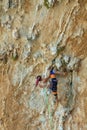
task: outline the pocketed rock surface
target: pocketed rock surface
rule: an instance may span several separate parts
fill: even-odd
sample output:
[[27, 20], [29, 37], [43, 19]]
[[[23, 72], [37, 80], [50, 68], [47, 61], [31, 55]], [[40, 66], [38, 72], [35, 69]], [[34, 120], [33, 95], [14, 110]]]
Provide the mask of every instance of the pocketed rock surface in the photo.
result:
[[[87, 6], [87, 0], [1, 0], [0, 3], [0, 130], [87, 130], [87, 67]], [[35, 81], [37, 75], [48, 76], [48, 71], [47, 69], [52, 63], [56, 65], [57, 69], [62, 72], [66, 71], [65, 76], [57, 75], [58, 83], [58, 98], [59, 100], [57, 105], [54, 104], [54, 97], [47, 88], [49, 81], [44, 88], [35, 87]]]

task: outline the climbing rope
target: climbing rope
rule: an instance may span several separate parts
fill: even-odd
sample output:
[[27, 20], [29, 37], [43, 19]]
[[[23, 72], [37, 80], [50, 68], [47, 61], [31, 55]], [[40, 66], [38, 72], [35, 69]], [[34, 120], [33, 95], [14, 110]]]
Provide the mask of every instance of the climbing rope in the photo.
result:
[[52, 115], [51, 106], [49, 103], [47, 92], [46, 88], [43, 89], [44, 92], [45, 98], [46, 96], [45, 100], [48, 112], [49, 116], [49, 122], [51, 130], [54, 130], [53, 125], [53, 119]]

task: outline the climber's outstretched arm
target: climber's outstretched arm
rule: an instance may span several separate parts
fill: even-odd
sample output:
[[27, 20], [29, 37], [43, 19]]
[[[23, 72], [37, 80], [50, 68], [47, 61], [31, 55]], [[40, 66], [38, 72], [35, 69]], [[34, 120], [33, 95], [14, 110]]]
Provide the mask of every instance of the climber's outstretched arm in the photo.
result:
[[54, 74], [64, 76], [67, 74], [64, 72], [60, 72], [58, 71]]
[[45, 83], [49, 80], [50, 76], [50, 74], [47, 78], [43, 79], [44, 84]]
[[42, 88], [44, 88], [44, 84], [40, 83], [39, 82], [39, 87]]

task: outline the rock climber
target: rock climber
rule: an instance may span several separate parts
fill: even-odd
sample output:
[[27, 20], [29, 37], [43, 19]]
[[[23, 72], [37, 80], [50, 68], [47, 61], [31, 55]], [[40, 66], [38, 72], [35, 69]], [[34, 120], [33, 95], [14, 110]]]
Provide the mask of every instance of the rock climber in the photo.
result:
[[50, 70], [50, 84], [49, 88], [52, 92], [52, 93], [54, 96], [56, 101], [58, 102], [57, 87], [58, 82], [56, 76], [56, 72], [55, 67], [49, 68]]
[[58, 84], [57, 75], [61, 75], [64, 76], [65, 74], [65, 72], [60, 72], [58, 71], [56, 66], [51, 66], [50, 68], [49, 66], [50, 74], [50, 84], [49, 88], [52, 92], [53, 96], [54, 94], [55, 100], [56, 101], [58, 102], [58, 98], [57, 89]]
[[58, 82], [56, 76], [59, 75], [65, 75], [65, 72], [61, 72], [57, 71], [57, 70], [56, 66], [52, 66], [47, 69], [50, 71], [50, 72], [48, 77], [46, 78], [42, 78], [42, 76], [40, 75], [37, 76], [36, 82], [36, 86], [38, 86], [42, 88], [47, 86], [46, 84], [49, 79], [50, 79], [50, 85], [48, 86], [49, 88], [52, 92], [53, 96], [54, 95], [56, 103], [57, 101], [58, 103], [58, 99], [57, 88]]

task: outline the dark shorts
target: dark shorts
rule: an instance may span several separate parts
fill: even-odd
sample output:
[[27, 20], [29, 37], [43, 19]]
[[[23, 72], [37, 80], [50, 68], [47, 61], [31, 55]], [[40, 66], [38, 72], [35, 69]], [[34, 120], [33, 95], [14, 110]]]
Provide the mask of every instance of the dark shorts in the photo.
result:
[[51, 83], [50, 88], [52, 91], [53, 92], [57, 92], [57, 80], [58, 79], [55, 78], [51, 79], [51, 82], [50, 85]]

